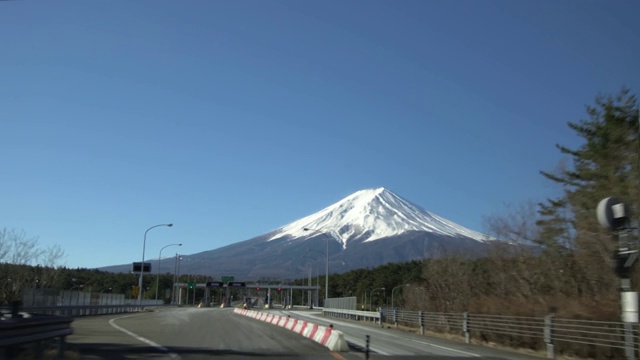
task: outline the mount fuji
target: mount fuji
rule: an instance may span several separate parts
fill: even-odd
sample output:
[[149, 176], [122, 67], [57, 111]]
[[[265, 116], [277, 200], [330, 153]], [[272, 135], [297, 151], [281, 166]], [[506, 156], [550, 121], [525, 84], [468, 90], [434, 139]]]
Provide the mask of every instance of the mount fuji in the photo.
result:
[[429, 212], [405, 200], [394, 193], [384, 188], [378, 188], [359, 191], [332, 205], [316, 213], [301, 219], [274, 231], [269, 240], [274, 240], [287, 236], [294, 238], [307, 238], [310, 234], [306, 229], [322, 230], [323, 233], [331, 233], [336, 240], [346, 249], [348, 244], [354, 241], [368, 242], [400, 235], [408, 232], [419, 231], [435, 234], [456, 237], [464, 237], [483, 242], [489, 237], [463, 227]]
[[[390, 262], [400, 262], [452, 255], [480, 256], [495, 239], [459, 225], [430, 212], [406, 200], [383, 187], [358, 191], [342, 200], [319, 211], [265, 234], [243, 241], [216, 249], [190, 255], [182, 255], [181, 273], [208, 275], [214, 277], [232, 274], [236, 279], [251, 280], [270, 278], [288, 279], [305, 277], [310, 266], [314, 275], [325, 274], [326, 256], [328, 251], [330, 273], [340, 273], [355, 269], [376, 267]], [[174, 259], [161, 260], [160, 271], [169, 273], [174, 271]], [[100, 269], [107, 271], [125, 272], [130, 270], [130, 265], [117, 265]]]

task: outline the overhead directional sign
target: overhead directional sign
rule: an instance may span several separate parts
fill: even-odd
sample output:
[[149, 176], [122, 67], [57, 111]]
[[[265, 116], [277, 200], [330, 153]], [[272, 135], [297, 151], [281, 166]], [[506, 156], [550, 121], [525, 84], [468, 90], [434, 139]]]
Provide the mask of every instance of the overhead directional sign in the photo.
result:
[[219, 282], [215, 281], [217, 282], [207, 282], [206, 285], [207, 288], [222, 288], [224, 284], [223, 282]]
[[137, 273], [141, 272], [147, 273], [151, 272], [151, 263], [147, 262], [144, 262], [144, 264], [140, 262], [133, 262], [132, 267], [132, 272]]
[[228, 287], [246, 287], [245, 282], [228, 282]]

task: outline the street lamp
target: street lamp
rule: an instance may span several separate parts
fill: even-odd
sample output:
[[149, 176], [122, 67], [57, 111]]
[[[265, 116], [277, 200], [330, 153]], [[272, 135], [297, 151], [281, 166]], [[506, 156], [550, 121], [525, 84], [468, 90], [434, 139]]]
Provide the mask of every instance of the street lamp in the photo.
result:
[[382, 290], [386, 290], [384, 289], [386, 288], [383, 287], [375, 289], [370, 292], [369, 304], [369, 308], [371, 312], [372, 302], [373, 294], [377, 291]]
[[151, 227], [146, 230], [144, 234], [143, 248], [142, 255], [142, 259], [139, 278], [138, 285], [138, 304], [141, 305], [142, 299], [142, 286], [143, 280], [144, 260], [145, 254], [146, 240], [147, 232], [152, 229], [157, 227], [164, 226], [171, 227], [174, 225], [172, 224], [159, 224]]
[[[308, 286], [311, 287], [312, 283], [312, 270], [313, 266], [311, 262], [307, 264], [308, 268]], [[308, 290], [307, 293], [308, 299], [308, 303], [309, 309], [312, 309], [313, 307], [313, 303], [311, 297], [311, 290]]]
[[[315, 270], [317, 278], [316, 280], [316, 284], [318, 287], [319, 289], [319, 268], [320, 267], [316, 266]], [[317, 259], [306, 255], [303, 255], [300, 257], [309, 259], [317, 262]], [[311, 249], [307, 249], [307, 251], [316, 251], [324, 256], [325, 255], [324, 252], [319, 251]]]
[[155, 301], [156, 299], [156, 304], [157, 306], [158, 294], [159, 281], [160, 265], [161, 255], [163, 250], [167, 247], [174, 246], [182, 246], [182, 244], [180, 243], [178, 244], [170, 244], [165, 246], [160, 249], [158, 260], [157, 274], [156, 283], [156, 294]]
[[402, 284], [404, 285], [399, 285], [393, 288], [392, 291], [391, 308], [394, 309], [394, 293], [395, 289], [402, 287], [411, 286], [408, 284]]
[[[328, 288], [329, 284], [328, 280], [329, 272], [329, 242], [332, 238], [330, 236], [323, 232], [318, 230], [307, 228], [306, 227], [302, 229], [305, 231], [310, 231], [321, 234], [327, 238], [326, 245], [326, 257], [325, 278], [325, 303], [328, 296]], [[326, 307], [326, 303], [322, 305]]]
[[172, 298], [172, 304], [176, 304], [177, 303], [176, 296], [175, 292], [176, 284], [178, 281], [179, 267], [179, 263], [182, 259], [182, 258], [177, 252], [175, 256], [174, 273], [174, 277], [172, 291], [171, 300]]

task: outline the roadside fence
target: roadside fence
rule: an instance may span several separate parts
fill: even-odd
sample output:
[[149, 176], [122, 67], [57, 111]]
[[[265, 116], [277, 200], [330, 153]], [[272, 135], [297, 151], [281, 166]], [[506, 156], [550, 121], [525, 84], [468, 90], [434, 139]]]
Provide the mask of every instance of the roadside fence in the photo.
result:
[[638, 355], [640, 327], [638, 323], [633, 323], [561, 319], [552, 314], [542, 317], [529, 317], [460, 313], [440, 313], [382, 308], [374, 312], [357, 311], [338, 309], [323, 309], [324, 316], [347, 318], [355, 320], [373, 321], [382, 326], [386, 324], [418, 329], [420, 334], [427, 332], [459, 335], [468, 343], [475, 341], [482, 343], [493, 343], [516, 348], [545, 352], [548, 359], [560, 354], [590, 358], [617, 358], [636, 359]]

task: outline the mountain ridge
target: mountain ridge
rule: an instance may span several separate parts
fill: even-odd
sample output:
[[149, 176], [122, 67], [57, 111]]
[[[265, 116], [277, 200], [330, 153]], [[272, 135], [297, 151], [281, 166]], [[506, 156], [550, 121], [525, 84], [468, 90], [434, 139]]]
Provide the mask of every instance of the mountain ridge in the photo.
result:
[[[258, 279], [264, 277], [278, 277], [285, 279], [306, 277], [309, 267], [315, 265], [319, 274], [324, 274], [324, 262], [329, 261], [329, 273], [340, 273], [356, 269], [376, 267], [391, 262], [402, 262], [446, 256], [454, 254], [472, 257], [481, 256], [494, 240], [478, 232], [468, 229], [428, 211], [404, 199], [387, 189], [379, 188], [360, 190], [319, 211], [264, 234], [218, 248], [189, 255], [182, 255], [180, 263], [175, 259], [160, 260], [160, 268], [152, 271], [169, 273], [178, 268], [182, 274], [206, 275], [215, 278], [225, 275], [232, 275], [247, 280]], [[131, 264], [108, 266], [100, 269], [115, 272], [130, 272]], [[150, 261], [156, 266], [157, 259]]]

